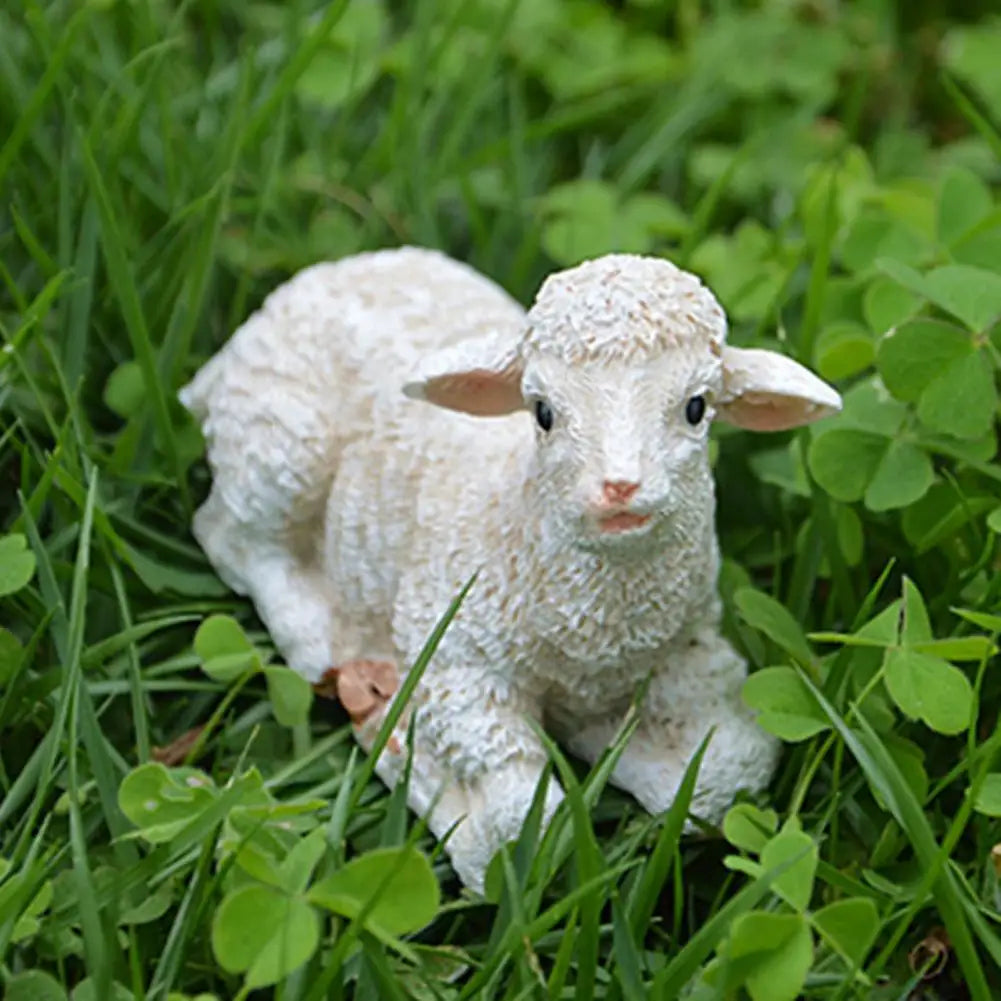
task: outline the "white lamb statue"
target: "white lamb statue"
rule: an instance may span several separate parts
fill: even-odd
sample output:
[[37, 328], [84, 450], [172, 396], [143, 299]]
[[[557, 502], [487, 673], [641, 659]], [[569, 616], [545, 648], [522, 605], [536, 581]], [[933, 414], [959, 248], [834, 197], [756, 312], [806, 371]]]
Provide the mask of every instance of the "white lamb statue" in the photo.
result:
[[[696, 277], [659, 258], [612, 254], [548, 277], [528, 313], [489, 279], [437, 252], [405, 247], [308, 267], [274, 292], [180, 394], [205, 431], [214, 487], [194, 520], [194, 533], [225, 583], [251, 599], [288, 664], [314, 683], [331, 682], [351, 714], [361, 746], [369, 749], [400, 679], [465, 581], [479, 574], [418, 687], [404, 720], [414, 714], [409, 804], [446, 843], [454, 868], [467, 886], [480, 890], [491, 855], [519, 832], [547, 757], [530, 721], [541, 724], [572, 753], [592, 762], [606, 749], [639, 687], [649, 678], [637, 728], [611, 778], [654, 814], [670, 806], [690, 756], [712, 727], [715, 731], [701, 768], [692, 813], [716, 823], [739, 788], [758, 790], [768, 782], [778, 750], [740, 701], [747, 666], [719, 632], [718, 553], [708, 441], [713, 418], [755, 430], [781, 430], [805, 424], [841, 408], [837, 392], [781, 353], [726, 347], [726, 315]], [[404, 723], [376, 764], [383, 781], [393, 785], [404, 771]], [[563, 795], [552, 782], [546, 808], [550, 815]]]

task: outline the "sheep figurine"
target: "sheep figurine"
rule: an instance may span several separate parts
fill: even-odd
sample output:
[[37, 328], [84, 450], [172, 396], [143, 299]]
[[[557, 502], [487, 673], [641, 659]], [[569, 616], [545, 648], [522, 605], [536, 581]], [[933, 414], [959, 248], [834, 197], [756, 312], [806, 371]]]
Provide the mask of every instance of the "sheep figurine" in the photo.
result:
[[[500, 288], [468, 267], [431, 250], [404, 248], [358, 255], [305, 269], [274, 292], [180, 394], [204, 430], [214, 485], [194, 521], [193, 532], [224, 582], [253, 602], [287, 664], [315, 684], [333, 683], [354, 720], [359, 743], [369, 749], [398, 682], [463, 584], [479, 573], [411, 701], [413, 740], [409, 802], [446, 846], [461, 881], [480, 890], [488, 862], [500, 844], [517, 836], [547, 758], [532, 723], [541, 724], [572, 753], [593, 762], [612, 740], [639, 687], [649, 679], [637, 728], [611, 778], [653, 814], [669, 807], [691, 755], [711, 728], [715, 731], [702, 764], [692, 810], [716, 823], [738, 789], [760, 790], [769, 780], [778, 748], [740, 701], [747, 666], [719, 632], [718, 555], [708, 440], [713, 418], [760, 431], [803, 425], [841, 408], [839, 394], [803, 367], [777, 352], [727, 347], [725, 313], [700, 280], [662, 259], [615, 253], [548, 277], [528, 314]], [[405, 753], [396, 735], [378, 759], [377, 772], [391, 786], [403, 774]], [[545, 808], [550, 815], [563, 795], [553, 781]]]

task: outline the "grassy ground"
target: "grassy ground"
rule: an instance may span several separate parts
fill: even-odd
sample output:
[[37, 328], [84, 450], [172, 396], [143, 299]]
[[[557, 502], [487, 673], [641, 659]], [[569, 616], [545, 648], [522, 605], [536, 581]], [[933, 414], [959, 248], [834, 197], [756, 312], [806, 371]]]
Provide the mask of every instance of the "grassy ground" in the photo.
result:
[[[0, 10], [0, 570], [0, 978], [9, 999], [218, 997], [339, 998], [676, 998], [977, 999], [1001, 996], [1000, 686], [991, 643], [1001, 629], [996, 391], [1001, 303], [1001, 93], [995, 68], [1001, 28], [988, 2], [767, 3], [564, 0], [310, 3], [14, 2]], [[717, 437], [727, 625], [757, 670], [746, 696], [789, 745], [767, 799], [735, 809], [720, 836], [678, 842], [685, 798], [666, 817], [650, 818], [604, 783], [608, 760], [588, 775], [553, 754], [571, 805], [542, 843], [532, 824], [494, 873], [490, 904], [464, 896], [433, 844], [353, 752], [344, 717], [268, 667], [269, 643], [249, 608], [218, 584], [186, 529], [207, 484], [198, 435], [174, 399], [175, 390], [280, 279], [312, 261], [404, 241], [444, 247], [528, 299], [545, 271], [612, 248], [663, 253], [705, 275], [729, 309], [735, 343], [780, 343], [847, 391], [846, 415], [809, 432], [777, 438]]]

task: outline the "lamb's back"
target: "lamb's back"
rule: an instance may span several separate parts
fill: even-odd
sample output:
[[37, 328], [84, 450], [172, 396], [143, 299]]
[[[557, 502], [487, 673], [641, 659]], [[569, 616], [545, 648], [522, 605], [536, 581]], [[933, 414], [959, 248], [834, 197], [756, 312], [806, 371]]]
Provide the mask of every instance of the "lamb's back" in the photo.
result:
[[307, 268], [274, 291], [179, 395], [199, 421], [208, 444], [208, 459], [224, 503], [240, 520], [253, 523], [311, 522], [321, 511], [343, 451], [350, 444], [372, 435], [379, 421], [394, 423], [402, 406], [414, 410], [400, 390], [423, 354], [478, 333], [502, 328], [516, 339], [524, 313], [519, 305], [488, 278], [438, 252], [409, 247], [363, 254]]

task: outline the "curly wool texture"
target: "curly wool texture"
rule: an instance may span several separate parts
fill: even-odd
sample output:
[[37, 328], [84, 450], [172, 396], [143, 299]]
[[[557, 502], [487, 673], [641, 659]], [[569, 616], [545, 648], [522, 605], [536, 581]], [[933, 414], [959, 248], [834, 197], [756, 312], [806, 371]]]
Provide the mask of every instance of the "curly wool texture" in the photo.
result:
[[[606, 748], [640, 684], [652, 677], [637, 730], [612, 778], [654, 812], [669, 806], [692, 753], [711, 727], [717, 729], [702, 767], [694, 808], [709, 821], [718, 820], [737, 788], [762, 788], [774, 764], [776, 747], [739, 702], [746, 666], [719, 634], [714, 497], [706, 434], [715, 399], [726, 409], [725, 316], [715, 299], [696, 279], [663, 260], [612, 255], [548, 278], [529, 314], [489, 280], [436, 252], [403, 247], [311, 267], [277, 289], [181, 394], [204, 427], [213, 492], [196, 515], [193, 531], [226, 583], [252, 599], [289, 665], [314, 682], [331, 666], [357, 661], [389, 661], [404, 674], [459, 588], [477, 571], [477, 580], [416, 693], [410, 804], [440, 837], [461, 819], [447, 846], [456, 870], [468, 885], [479, 888], [493, 851], [518, 832], [546, 758], [529, 720], [543, 723], [574, 752], [592, 761]], [[764, 426], [792, 426], [836, 407], [836, 394], [786, 358], [778, 368], [760, 352], [741, 355], [741, 399], [768, 403]], [[641, 531], [610, 532], [609, 485], [630, 490], [630, 515]], [[402, 773], [401, 755], [385, 751], [376, 768], [389, 784]], [[693, 428], [683, 415], [693, 394], [708, 400], [706, 419]], [[540, 430], [530, 413], [542, 397], [555, 415], [551, 433]], [[370, 746], [378, 718], [358, 729], [359, 741]], [[546, 805], [551, 813], [562, 796], [553, 784]]]
[[694, 275], [683, 271], [669, 261], [615, 253], [548, 277], [541, 287], [536, 301], [529, 312], [522, 350], [552, 354], [570, 364], [629, 361], [674, 349], [701, 348], [709, 344], [721, 349], [726, 337], [726, 316], [716, 299]]

